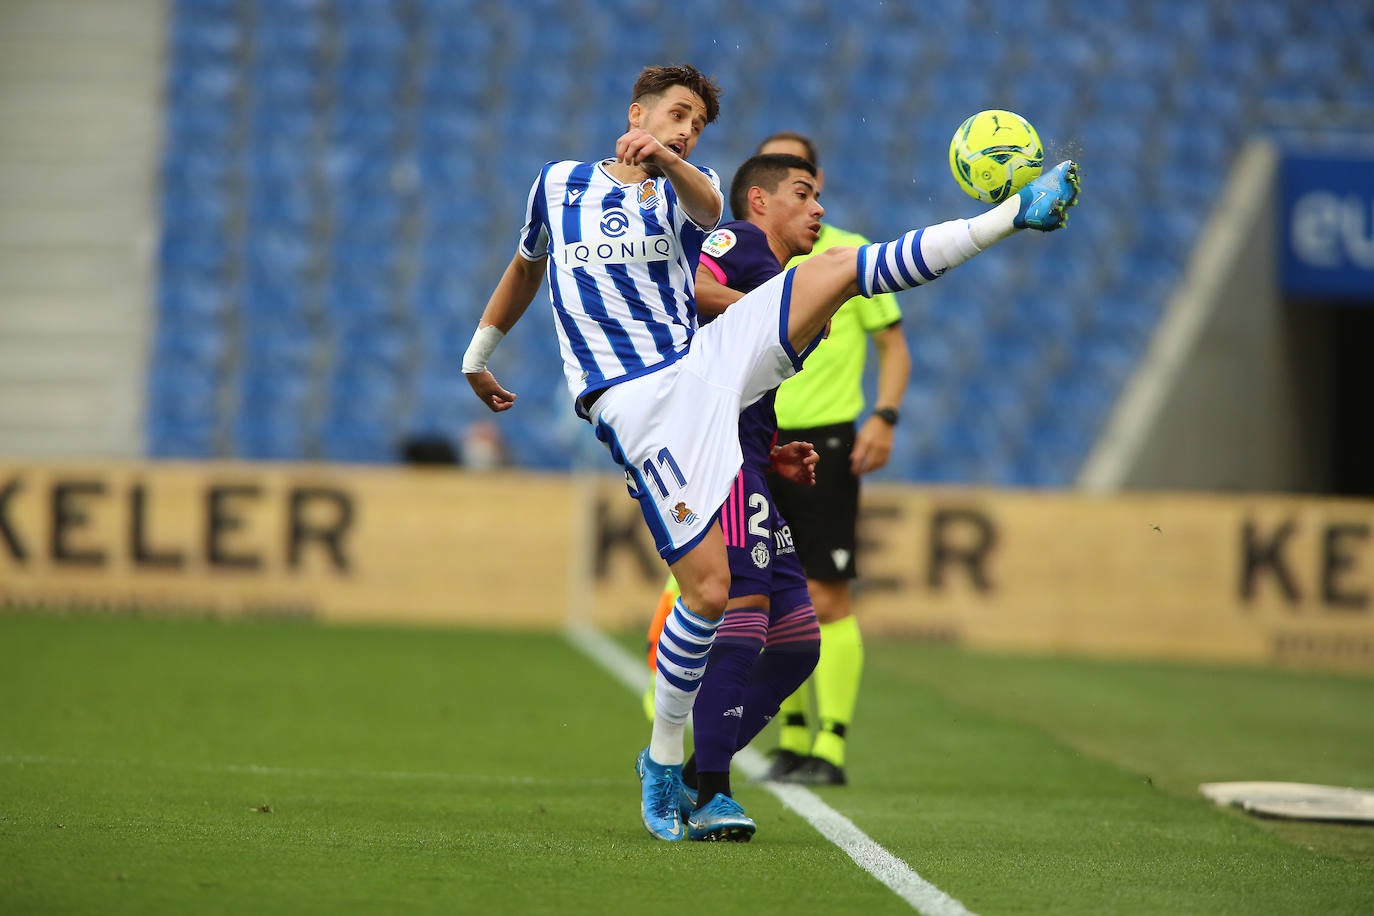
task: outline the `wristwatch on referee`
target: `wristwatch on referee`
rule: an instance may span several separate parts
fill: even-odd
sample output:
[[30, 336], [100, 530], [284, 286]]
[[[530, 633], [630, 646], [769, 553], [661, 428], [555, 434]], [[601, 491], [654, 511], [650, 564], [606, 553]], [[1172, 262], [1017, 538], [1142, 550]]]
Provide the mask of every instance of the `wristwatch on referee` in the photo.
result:
[[900, 417], [899, 412], [896, 408], [888, 407], [878, 407], [873, 410], [873, 415], [881, 419], [890, 426], [896, 426]]

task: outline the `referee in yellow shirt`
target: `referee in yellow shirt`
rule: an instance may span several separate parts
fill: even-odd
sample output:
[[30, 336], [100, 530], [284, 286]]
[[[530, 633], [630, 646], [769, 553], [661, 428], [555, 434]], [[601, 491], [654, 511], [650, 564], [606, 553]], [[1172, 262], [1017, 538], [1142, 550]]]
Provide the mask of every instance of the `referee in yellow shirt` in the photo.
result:
[[[808, 586], [821, 624], [822, 642], [820, 660], [810, 680], [782, 705], [780, 740], [767, 778], [787, 782], [828, 785], [845, 785], [846, 736], [854, 717], [863, 665], [863, 643], [851, 604], [851, 582], [855, 577], [856, 528], [861, 476], [887, 465], [911, 364], [898, 304], [890, 293], [871, 298], [857, 297], [846, 302], [832, 319], [828, 336], [807, 359], [804, 369], [779, 387], [776, 405], [780, 442], [797, 440], [813, 442], [821, 456], [815, 486], [803, 488], [774, 476], [768, 481], [782, 515], [788, 523], [808, 579]], [[783, 131], [764, 140], [756, 152], [797, 154], [817, 166], [817, 191], [824, 183], [814, 143], [804, 135]], [[862, 382], [869, 339], [874, 342], [878, 363], [876, 404], [862, 424], [857, 421], [865, 406]], [[812, 253], [793, 260], [788, 266], [835, 245], [867, 245], [868, 239], [824, 224]], [[808, 695], [814, 692], [816, 732], [813, 739], [808, 711]]]

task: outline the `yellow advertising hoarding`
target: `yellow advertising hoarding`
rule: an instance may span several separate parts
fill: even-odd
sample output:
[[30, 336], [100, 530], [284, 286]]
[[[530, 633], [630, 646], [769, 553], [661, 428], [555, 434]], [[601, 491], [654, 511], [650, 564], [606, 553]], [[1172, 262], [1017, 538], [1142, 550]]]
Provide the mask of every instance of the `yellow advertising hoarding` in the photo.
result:
[[572, 525], [571, 491], [567, 478], [529, 475], [470, 476], [446, 470], [370, 469], [325, 465], [152, 464], [0, 464], [0, 602], [13, 607], [92, 607], [96, 609], [208, 612], [225, 615], [297, 615], [330, 620], [443, 623], [548, 628], [563, 623]]
[[1246, 495], [1128, 494], [1093, 497], [1073, 494], [868, 487], [866, 493], [861, 549], [862, 617], [870, 631], [919, 632], [989, 649], [1267, 662], [1284, 661], [1374, 669], [1374, 502]]
[[[618, 478], [326, 465], [0, 462], [0, 607], [304, 617], [326, 620], [547, 629], [562, 626], [571, 612], [613, 629], [645, 623], [666, 572]], [[874, 484], [865, 489], [856, 608], [867, 633], [919, 636], [996, 650], [1292, 663], [1374, 670], [1374, 502], [1256, 495], [1135, 494], [1095, 497], [1064, 493], [950, 489]]]

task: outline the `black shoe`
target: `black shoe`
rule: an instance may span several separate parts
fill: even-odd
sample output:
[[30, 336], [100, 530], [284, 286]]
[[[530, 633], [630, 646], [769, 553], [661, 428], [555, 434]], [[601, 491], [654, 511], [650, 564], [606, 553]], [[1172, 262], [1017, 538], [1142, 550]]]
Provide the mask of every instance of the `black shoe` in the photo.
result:
[[785, 749], [778, 748], [769, 753], [773, 760], [763, 779], [769, 781], [788, 781], [788, 777], [802, 765], [808, 758]]
[[807, 757], [799, 766], [787, 775], [783, 781], [797, 784], [819, 786], [842, 786], [847, 784], [846, 774], [843, 768], [819, 757]]

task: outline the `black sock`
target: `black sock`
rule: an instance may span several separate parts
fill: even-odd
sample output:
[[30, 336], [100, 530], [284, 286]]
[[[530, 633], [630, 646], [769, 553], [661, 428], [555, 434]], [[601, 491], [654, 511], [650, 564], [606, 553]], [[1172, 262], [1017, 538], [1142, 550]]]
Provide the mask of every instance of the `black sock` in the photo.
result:
[[682, 772], [682, 778], [684, 785], [691, 789], [698, 789], [698, 777], [696, 767], [696, 756], [694, 752], [684, 764]]
[[704, 772], [696, 774], [698, 793], [697, 808], [702, 807], [718, 794], [731, 796], [730, 781], [730, 776], [729, 772], [719, 773]]

